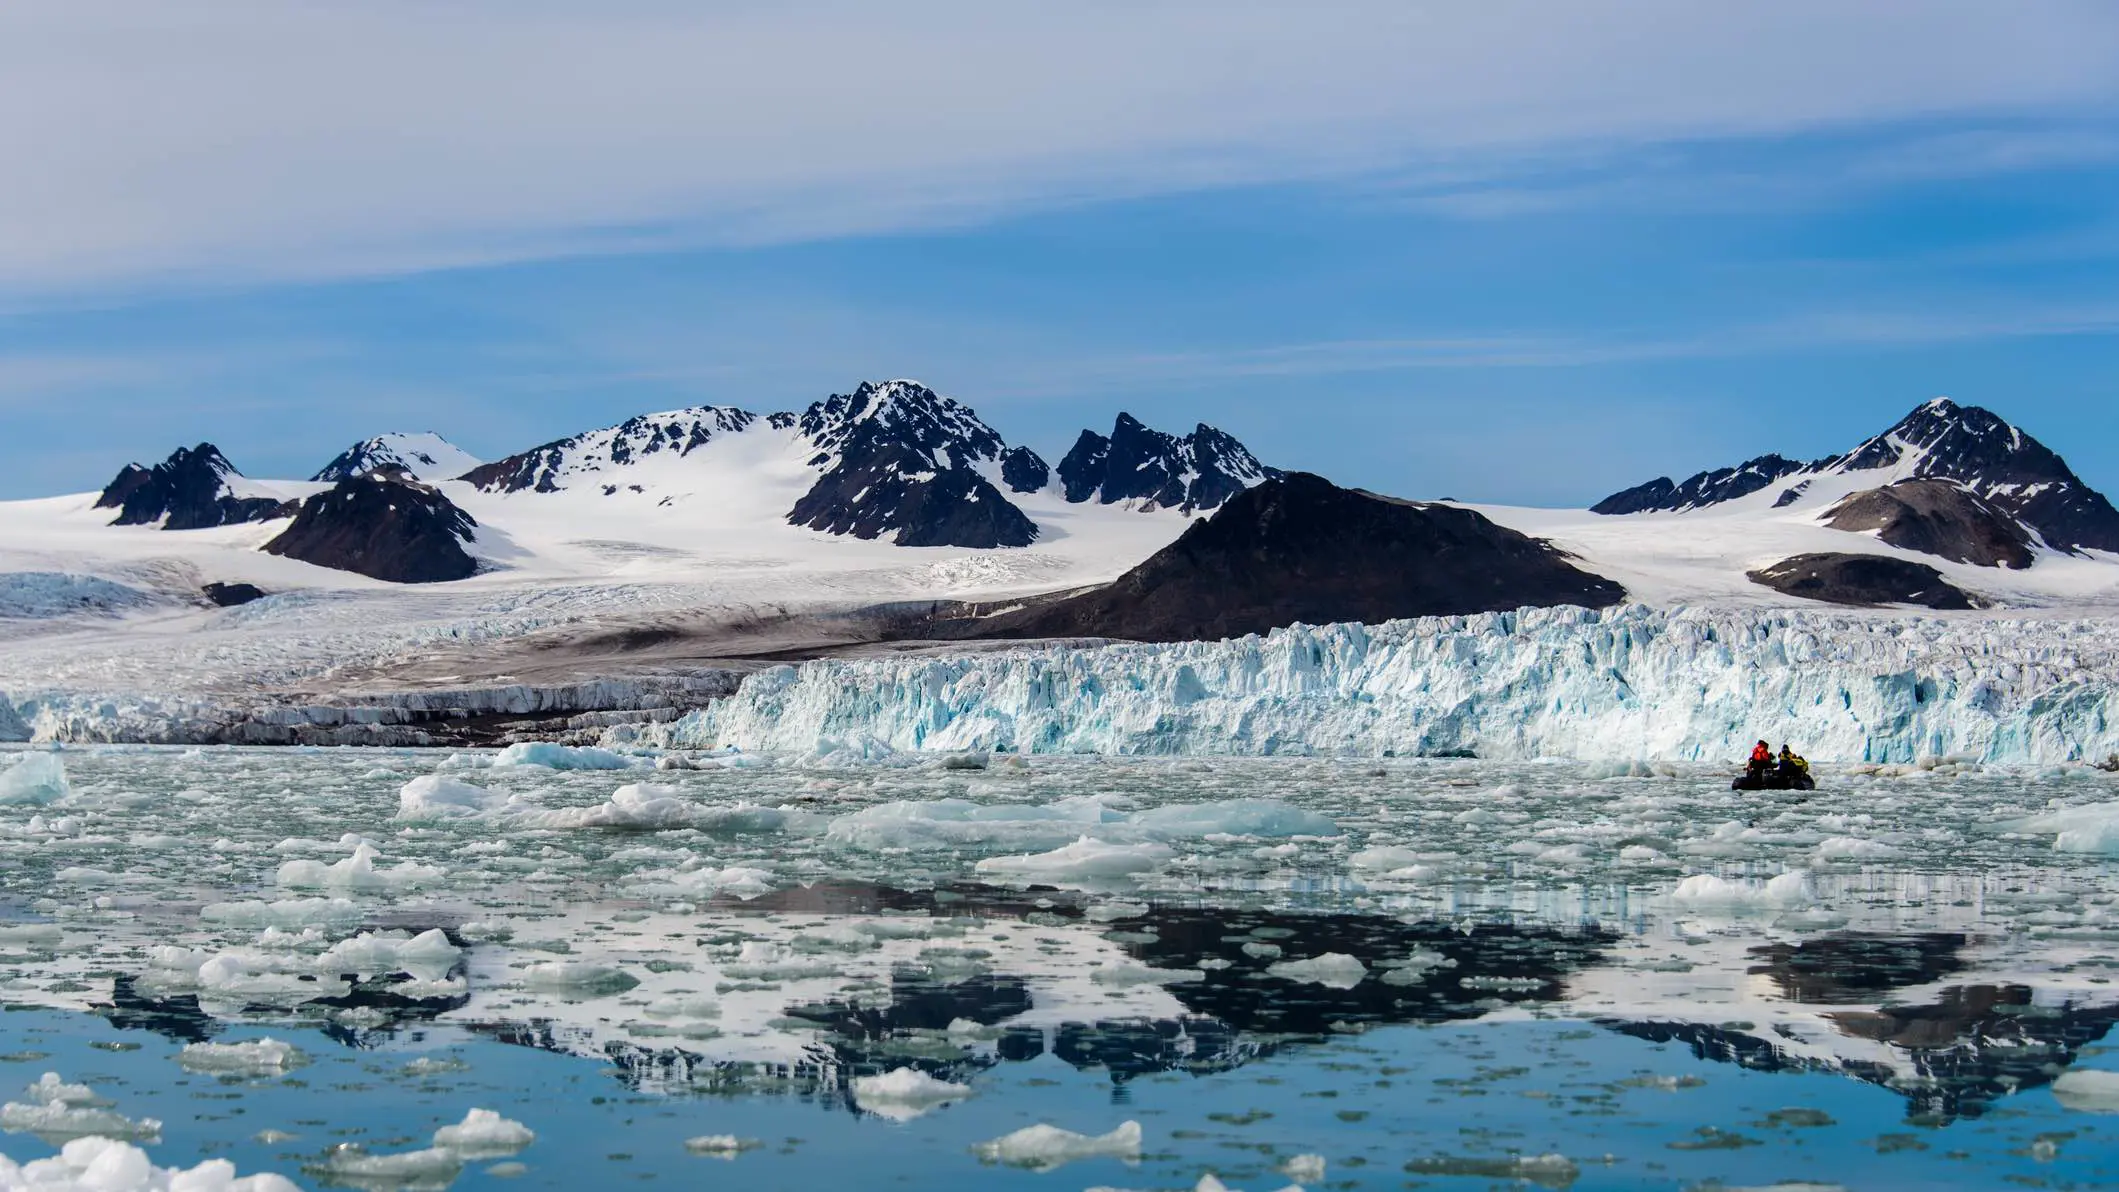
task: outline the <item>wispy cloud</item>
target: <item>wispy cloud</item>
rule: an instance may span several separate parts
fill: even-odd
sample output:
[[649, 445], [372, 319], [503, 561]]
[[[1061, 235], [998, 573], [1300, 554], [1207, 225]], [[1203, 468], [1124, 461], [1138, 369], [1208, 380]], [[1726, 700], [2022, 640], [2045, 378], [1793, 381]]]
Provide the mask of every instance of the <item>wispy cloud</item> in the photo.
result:
[[[675, 245], [758, 243], [930, 227], [1047, 205], [1233, 183], [1347, 177], [1429, 166], [1505, 176], [1570, 147], [1758, 136], [1968, 113], [2038, 112], [2110, 103], [2119, 89], [2119, 9], [2069, 0], [2015, 4], [1815, 0], [1737, 7], [1668, 0], [1268, 3], [1263, 0], [1171, 0], [1149, 4], [998, 5], [959, 0], [789, 5], [482, 0], [293, 6], [269, 0], [105, 0], [0, 8], [0, 158], [16, 164], [0, 187], [0, 290], [38, 293], [144, 281], [335, 277]], [[1998, 143], [1952, 159], [2015, 169], [2025, 150]]]

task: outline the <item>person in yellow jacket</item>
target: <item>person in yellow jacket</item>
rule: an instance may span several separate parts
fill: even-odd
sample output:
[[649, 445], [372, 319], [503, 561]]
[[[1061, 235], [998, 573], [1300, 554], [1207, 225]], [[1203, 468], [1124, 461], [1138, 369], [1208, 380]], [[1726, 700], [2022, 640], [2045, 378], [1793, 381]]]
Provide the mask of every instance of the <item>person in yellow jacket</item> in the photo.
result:
[[1778, 755], [1778, 765], [1780, 777], [1793, 780], [1809, 776], [1809, 766], [1806, 759], [1794, 753], [1787, 743], [1783, 743]]

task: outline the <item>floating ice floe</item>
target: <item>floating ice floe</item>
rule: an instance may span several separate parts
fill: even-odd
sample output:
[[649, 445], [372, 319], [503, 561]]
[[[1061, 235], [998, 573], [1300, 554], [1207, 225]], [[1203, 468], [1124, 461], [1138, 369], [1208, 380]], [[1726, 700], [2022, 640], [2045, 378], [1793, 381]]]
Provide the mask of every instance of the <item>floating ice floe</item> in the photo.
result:
[[492, 764], [497, 767], [514, 766], [538, 767], [559, 770], [624, 770], [644, 764], [641, 760], [601, 748], [567, 746], [545, 742], [525, 742], [507, 746], [494, 757]]
[[1029, 1168], [1040, 1172], [1053, 1170], [1070, 1162], [1094, 1158], [1114, 1158], [1131, 1163], [1140, 1159], [1143, 1134], [1140, 1123], [1129, 1120], [1103, 1135], [1087, 1135], [1042, 1123], [1020, 1129], [996, 1139], [975, 1145], [972, 1149], [981, 1160], [990, 1163]]
[[667, 830], [692, 826], [699, 809], [695, 804], [681, 797], [681, 788], [646, 784], [628, 784], [617, 789], [607, 802], [590, 807], [557, 809], [535, 813], [527, 818], [536, 827], [560, 829], [579, 828], [602, 828], [641, 831]]
[[1300, 1185], [1320, 1184], [1326, 1179], [1327, 1162], [1323, 1155], [1308, 1153], [1291, 1157], [1281, 1165], [1280, 1172]]
[[71, 791], [64, 764], [56, 754], [44, 752], [31, 752], [19, 755], [19, 759], [12, 765], [0, 770], [0, 805], [23, 806], [49, 805], [66, 797]]
[[45, 1139], [76, 1139], [98, 1136], [106, 1139], [158, 1141], [163, 1123], [153, 1118], [130, 1119], [108, 1108], [108, 1102], [96, 1096], [87, 1085], [65, 1083], [58, 1074], [48, 1072], [24, 1090], [24, 1100], [0, 1105], [0, 1129], [10, 1133], [30, 1133]]
[[2054, 1096], [2063, 1107], [2079, 1112], [2119, 1114], [2119, 1071], [2072, 1068], [2059, 1075], [2051, 1085]]
[[1274, 799], [1239, 799], [1169, 805], [1138, 812], [1123, 811], [1105, 796], [1073, 796], [1045, 804], [983, 804], [964, 799], [893, 801], [833, 818], [825, 833], [834, 842], [858, 848], [952, 848], [984, 845], [1024, 849], [1053, 848], [1085, 835], [1124, 841], [1161, 841], [1229, 836], [1332, 836], [1339, 831], [1331, 819]]
[[1350, 989], [1362, 982], [1368, 975], [1368, 969], [1358, 958], [1342, 953], [1327, 953], [1312, 958], [1274, 963], [1267, 968], [1268, 975], [1291, 981], [1316, 984], [1336, 989]]
[[760, 1148], [763, 1144], [760, 1140], [732, 1135], [705, 1135], [687, 1139], [684, 1144], [686, 1150], [693, 1154], [725, 1160], [737, 1159], [744, 1151]]
[[308, 1062], [306, 1056], [292, 1044], [268, 1038], [233, 1043], [200, 1042], [187, 1045], [176, 1057], [179, 1064], [190, 1071], [229, 1076], [264, 1076], [279, 1075]]
[[487, 789], [442, 775], [436, 774], [414, 778], [400, 789], [400, 806], [395, 818], [401, 821], [427, 821], [478, 816], [511, 809], [520, 805], [520, 796]]
[[365, 932], [334, 944], [316, 959], [315, 966], [320, 973], [334, 974], [348, 973], [364, 977], [404, 972], [420, 980], [435, 981], [444, 978], [462, 958], [462, 951], [451, 942], [445, 932], [437, 928], [414, 935], [406, 931]]
[[144, 1151], [124, 1141], [102, 1137], [84, 1137], [67, 1142], [56, 1156], [20, 1165], [0, 1154], [0, 1189], [24, 1192], [299, 1192], [297, 1184], [270, 1172], [239, 1178], [233, 1163], [223, 1159], [208, 1160], [188, 1169], [156, 1167]]
[[586, 997], [603, 996], [623, 992], [639, 985], [639, 979], [619, 968], [582, 961], [553, 961], [531, 965], [523, 970], [523, 983], [534, 989]]
[[362, 841], [355, 845], [352, 855], [338, 862], [327, 864], [311, 860], [289, 860], [278, 867], [275, 880], [279, 886], [298, 888], [331, 888], [375, 892], [399, 890], [438, 880], [444, 876], [444, 870], [407, 861], [387, 869], [375, 865], [381, 853], [372, 843]]
[[1111, 844], [1084, 836], [1072, 843], [1045, 853], [987, 858], [976, 863], [976, 871], [983, 874], [1043, 881], [1073, 881], [1134, 876], [1159, 869], [1174, 857], [1173, 851], [1162, 844]]
[[536, 1134], [520, 1122], [509, 1119], [492, 1110], [472, 1108], [461, 1123], [441, 1127], [434, 1132], [433, 1141], [436, 1148], [447, 1150], [466, 1158], [493, 1158], [513, 1155], [533, 1144]]
[[1762, 883], [1746, 880], [1730, 880], [1709, 874], [1697, 874], [1683, 880], [1670, 895], [1672, 901], [1691, 908], [1735, 912], [1796, 908], [1810, 905], [1816, 900], [1806, 873], [1789, 871]]
[[855, 1103], [863, 1110], [895, 1121], [908, 1121], [943, 1105], [970, 1097], [973, 1092], [970, 1086], [941, 1080], [912, 1067], [901, 1067], [881, 1075], [857, 1077], [851, 1082]]
[[2042, 815], [2009, 822], [2003, 826], [2008, 830], [2031, 834], [2055, 834], [2054, 849], [2060, 852], [2101, 855], [2119, 855], [2119, 801], [2059, 809]]

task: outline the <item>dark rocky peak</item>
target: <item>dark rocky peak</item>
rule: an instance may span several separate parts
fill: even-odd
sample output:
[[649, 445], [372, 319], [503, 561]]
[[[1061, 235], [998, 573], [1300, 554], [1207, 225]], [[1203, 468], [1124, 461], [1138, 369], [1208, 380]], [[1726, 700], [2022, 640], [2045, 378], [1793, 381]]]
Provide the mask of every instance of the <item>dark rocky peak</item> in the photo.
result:
[[479, 461], [437, 434], [427, 433], [393, 433], [367, 439], [348, 448], [312, 477], [314, 481], [332, 483], [358, 475], [394, 471], [427, 482], [458, 478], [479, 465]]
[[1261, 464], [1251, 452], [1230, 435], [1203, 423], [1182, 438], [1149, 428], [1127, 413], [1120, 413], [1109, 437], [1085, 429], [1057, 469], [1067, 501], [1111, 504], [1136, 500], [1149, 508], [1178, 508], [1186, 512], [1215, 509], [1248, 487], [1282, 474]]
[[1241, 491], [1208, 517], [1193, 522], [1178, 540], [1107, 586], [992, 617], [927, 622], [902, 635], [965, 638], [1101, 637], [1153, 641], [1210, 640], [1305, 623], [1362, 622], [1568, 604], [1603, 607], [1625, 598], [1620, 585], [1581, 570], [1551, 545], [1498, 525], [1474, 511], [1446, 505], [1412, 503], [1338, 487], [1315, 475], [1290, 472]]
[[617, 425], [561, 439], [472, 469], [461, 478], [488, 492], [555, 492], [609, 471], [652, 458], [684, 457], [720, 436], [744, 431], [760, 419], [752, 412], [730, 407], [705, 406], [637, 416]]
[[465, 548], [475, 537], [476, 521], [433, 487], [400, 477], [371, 474], [348, 478], [302, 501], [291, 525], [263, 548], [269, 553], [391, 582], [422, 583], [462, 579], [476, 573], [477, 562]]
[[1003, 482], [1023, 493], [1042, 488], [1050, 473], [1043, 460], [1024, 448], [1011, 449], [972, 409], [916, 383], [904, 380], [859, 385], [851, 394], [836, 394], [807, 408], [795, 425], [814, 450], [808, 462], [822, 474], [789, 514], [789, 523], [831, 533], [874, 539], [889, 534], [896, 545], [982, 548], [1029, 545], [1037, 537], [1037, 526], [1001, 492], [985, 472], [997, 465]]
[[1734, 467], [1700, 472], [1677, 484], [1666, 476], [1615, 494], [1592, 507], [1592, 512], [1611, 515], [1656, 511], [1683, 511], [1732, 500], [1752, 494], [1783, 478], [1802, 471], [1807, 465], [1770, 453]]
[[237, 496], [230, 479], [241, 475], [213, 444], [202, 443], [193, 448], [179, 448], [161, 463], [147, 469], [136, 463], [126, 465], [100, 495], [95, 507], [118, 509], [112, 525], [159, 525], [166, 530], [184, 530], [268, 520], [291, 513], [287, 503], [275, 498]]
[[835, 394], [812, 405], [798, 417], [797, 428], [817, 448], [811, 464], [828, 470], [841, 461], [890, 447], [899, 449], [936, 470], [967, 467], [998, 460], [1007, 447], [1002, 438], [969, 407], [913, 381], [862, 382], [849, 394]]

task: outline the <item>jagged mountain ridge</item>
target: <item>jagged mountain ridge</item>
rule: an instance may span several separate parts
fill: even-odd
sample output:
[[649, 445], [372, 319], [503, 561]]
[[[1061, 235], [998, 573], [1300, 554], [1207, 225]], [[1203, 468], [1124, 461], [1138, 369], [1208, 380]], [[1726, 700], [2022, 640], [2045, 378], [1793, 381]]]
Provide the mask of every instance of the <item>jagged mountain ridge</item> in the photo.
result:
[[[683, 458], [732, 436], [778, 436], [816, 478], [785, 514], [788, 523], [828, 533], [889, 540], [901, 546], [1024, 547], [1038, 539], [1038, 526], [1009, 496], [1047, 490], [1055, 471], [1036, 451], [1009, 444], [970, 407], [909, 379], [862, 383], [849, 393], [831, 395], [801, 411], [761, 415], [734, 407], [708, 406], [635, 417], [615, 426], [572, 436], [472, 469], [461, 478], [488, 493], [551, 492], [598, 485], [609, 496], [622, 490], [651, 491], [631, 470], [637, 462]], [[1181, 507], [1186, 513], [1218, 507], [1231, 494], [1274, 474], [1231, 436], [1203, 425], [1184, 438], [1153, 431], [1122, 414], [1112, 439], [1084, 434], [1105, 444], [1110, 461], [1127, 461], [1124, 486], [1114, 464], [1085, 483], [1066, 484], [1067, 500], [1141, 500], [1146, 508]]]
[[2052, 549], [2074, 553], [2086, 549], [2119, 552], [2119, 512], [2108, 499], [2082, 481], [2056, 452], [1986, 409], [1937, 398], [1917, 408], [1896, 424], [1848, 452], [1803, 465], [1776, 455], [1761, 456], [1737, 467], [1699, 473], [1680, 483], [1665, 477], [1616, 493], [1591, 508], [1593, 512], [1610, 515], [1701, 510], [1778, 487], [1777, 508], [1801, 504], [1814, 484], [1829, 479], [1875, 479], [1874, 489], [1913, 479], [1947, 481], [2020, 522]]
[[149, 468], [136, 463], [127, 464], [101, 493], [94, 507], [118, 509], [113, 526], [156, 525], [165, 530], [187, 530], [269, 520], [292, 513], [279, 498], [239, 494], [231, 480], [242, 476], [214, 444], [203, 442], [192, 448], [178, 448], [164, 461]]
[[1200, 422], [1190, 434], [1181, 437], [1150, 429], [1127, 413], [1120, 412], [1109, 437], [1085, 429], [1056, 470], [1068, 502], [1095, 501], [1106, 504], [1137, 501], [1149, 508], [1177, 508], [1186, 513], [1215, 509], [1246, 488], [1282, 474], [1260, 463], [1245, 446], [1226, 433]]
[[481, 461], [437, 434], [394, 432], [363, 440], [341, 453], [311, 478], [314, 482], [333, 483], [357, 476], [381, 472], [399, 472], [426, 483], [456, 478], [479, 466]]

